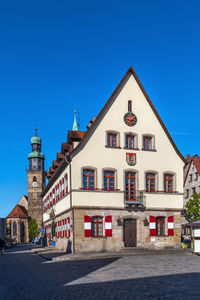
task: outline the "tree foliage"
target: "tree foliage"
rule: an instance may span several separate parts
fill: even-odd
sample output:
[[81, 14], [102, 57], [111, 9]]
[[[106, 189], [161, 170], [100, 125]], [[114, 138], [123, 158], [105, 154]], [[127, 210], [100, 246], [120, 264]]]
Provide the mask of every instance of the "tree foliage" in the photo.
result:
[[28, 226], [29, 235], [30, 239], [32, 239], [39, 235], [39, 231], [40, 233], [38, 226], [38, 225], [35, 219], [31, 219]]
[[187, 203], [186, 202], [185, 209], [183, 211], [183, 215], [188, 222], [193, 222], [199, 220], [200, 220], [200, 197], [197, 193], [193, 193], [195, 194], [193, 195], [191, 200], [191, 197]]

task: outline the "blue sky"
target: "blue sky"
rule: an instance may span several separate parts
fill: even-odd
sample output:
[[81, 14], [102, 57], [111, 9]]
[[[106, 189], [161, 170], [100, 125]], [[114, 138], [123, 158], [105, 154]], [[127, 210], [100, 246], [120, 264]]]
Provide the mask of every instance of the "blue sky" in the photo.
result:
[[1, 116], [0, 120], [1, 140], [0, 154], [1, 160], [0, 187], [0, 217], [5, 217], [19, 200], [22, 195], [27, 193], [27, 182], [26, 169], [28, 165], [27, 154], [31, 152], [30, 139], [34, 134], [35, 123], [33, 119], [37, 119], [38, 134], [42, 139], [43, 143], [42, 148], [46, 158], [45, 164], [47, 170], [61, 147], [61, 142], [66, 141], [68, 129], [72, 127], [74, 106], [80, 113], [81, 130], [84, 130], [90, 119], [98, 113], [128, 68], [132, 65], [178, 147], [183, 155], [199, 153], [199, 124], [200, 94], [199, 90], [200, 76], [200, 1], [162, 1], [158, 0], [122, 1], [115, 0], [89, 1], [35, 1], [1, 1], [0, 6], [0, 90]]

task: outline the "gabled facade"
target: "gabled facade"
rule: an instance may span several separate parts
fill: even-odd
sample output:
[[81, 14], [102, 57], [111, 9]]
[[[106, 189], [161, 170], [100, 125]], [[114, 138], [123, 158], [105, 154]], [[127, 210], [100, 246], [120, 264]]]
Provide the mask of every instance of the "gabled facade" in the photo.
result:
[[54, 239], [58, 248], [71, 248], [73, 253], [78, 252], [100, 251], [119, 250], [124, 247], [139, 247], [150, 248], [179, 247], [181, 232], [181, 211], [183, 207], [183, 167], [185, 161], [173, 141], [137, 76], [131, 66], [97, 117], [93, 119], [87, 131], [81, 137], [80, 141], [74, 141], [72, 147], [64, 153], [57, 169], [50, 173], [49, 182], [43, 193], [43, 220], [47, 237]]
[[[191, 157], [188, 157], [186, 164], [184, 168], [185, 172], [184, 183], [184, 206], [193, 195], [195, 193], [196, 193], [200, 194], [200, 159], [197, 154]], [[182, 235], [189, 235], [190, 233], [190, 227], [185, 227], [185, 224], [189, 223], [187, 222], [183, 216], [182, 219]]]

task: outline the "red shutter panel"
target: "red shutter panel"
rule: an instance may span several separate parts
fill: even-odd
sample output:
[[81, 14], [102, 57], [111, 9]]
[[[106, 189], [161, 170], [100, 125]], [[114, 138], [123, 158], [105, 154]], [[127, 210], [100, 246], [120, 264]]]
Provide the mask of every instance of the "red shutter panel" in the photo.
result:
[[156, 236], [156, 218], [154, 216], [150, 216], [150, 221], [149, 225], [150, 231], [150, 236]]
[[64, 239], [65, 233], [65, 219], [63, 219], [63, 230], [62, 235]]
[[67, 219], [63, 220], [65, 221], [65, 237], [67, 237]]
[[91, 218], [90, 216], [86, 216], [85, 214], [84, 219], [84, 231], [85, 237], [91, 237]]
[[61, 237], [62, 236], [61, 227], [61, 221], [58, 223], [60, 223], [59, 230], [59, 236]]
[[69, 175], [65, 174], [66, 188], [66, 195], [68, 192], [68, 176]]
[[62, 192], [63, 198], [65, 194], [64, 183], [64, 178], [62, 178]]
[[67, 226], [68, 224], [68, 237], [70, 237], [70, 217], [67, 218], [67, 224], [68, 222]]
[[174, 217], [173, 216], [169, 216], [168, 219], [168, 236], [173, 236], [174, 234]]
[[105, 236], [110, 237], [112, 236], [112, 216], [106, 216], [105, 219]]

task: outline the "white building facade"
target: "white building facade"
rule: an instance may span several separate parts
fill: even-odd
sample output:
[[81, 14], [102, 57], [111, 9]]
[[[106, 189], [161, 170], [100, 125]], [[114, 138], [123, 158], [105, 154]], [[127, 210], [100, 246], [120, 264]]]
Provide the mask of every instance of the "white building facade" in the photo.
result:
[[[55, 240], [56, 247], [63, 250], [70, 249], [74, 253], [101, 251], [116, 251], [126, 247], [158, 248], [173, 247], [180, 247], [181, 237], [181, 212], [183, 208], [183, 173], [184, 159], [177, 148], [132, 67], [127, 72], [91, 126], [83, 136], [80, 142], [73, 141], [68, 151], [64, 153], [63, 158], [58, 167], [52, 175], [47, 186], [43, 192], [43, 222], [48, 238]], [[55, 225], [55, 237], [52, 238], [52, 224]]]

